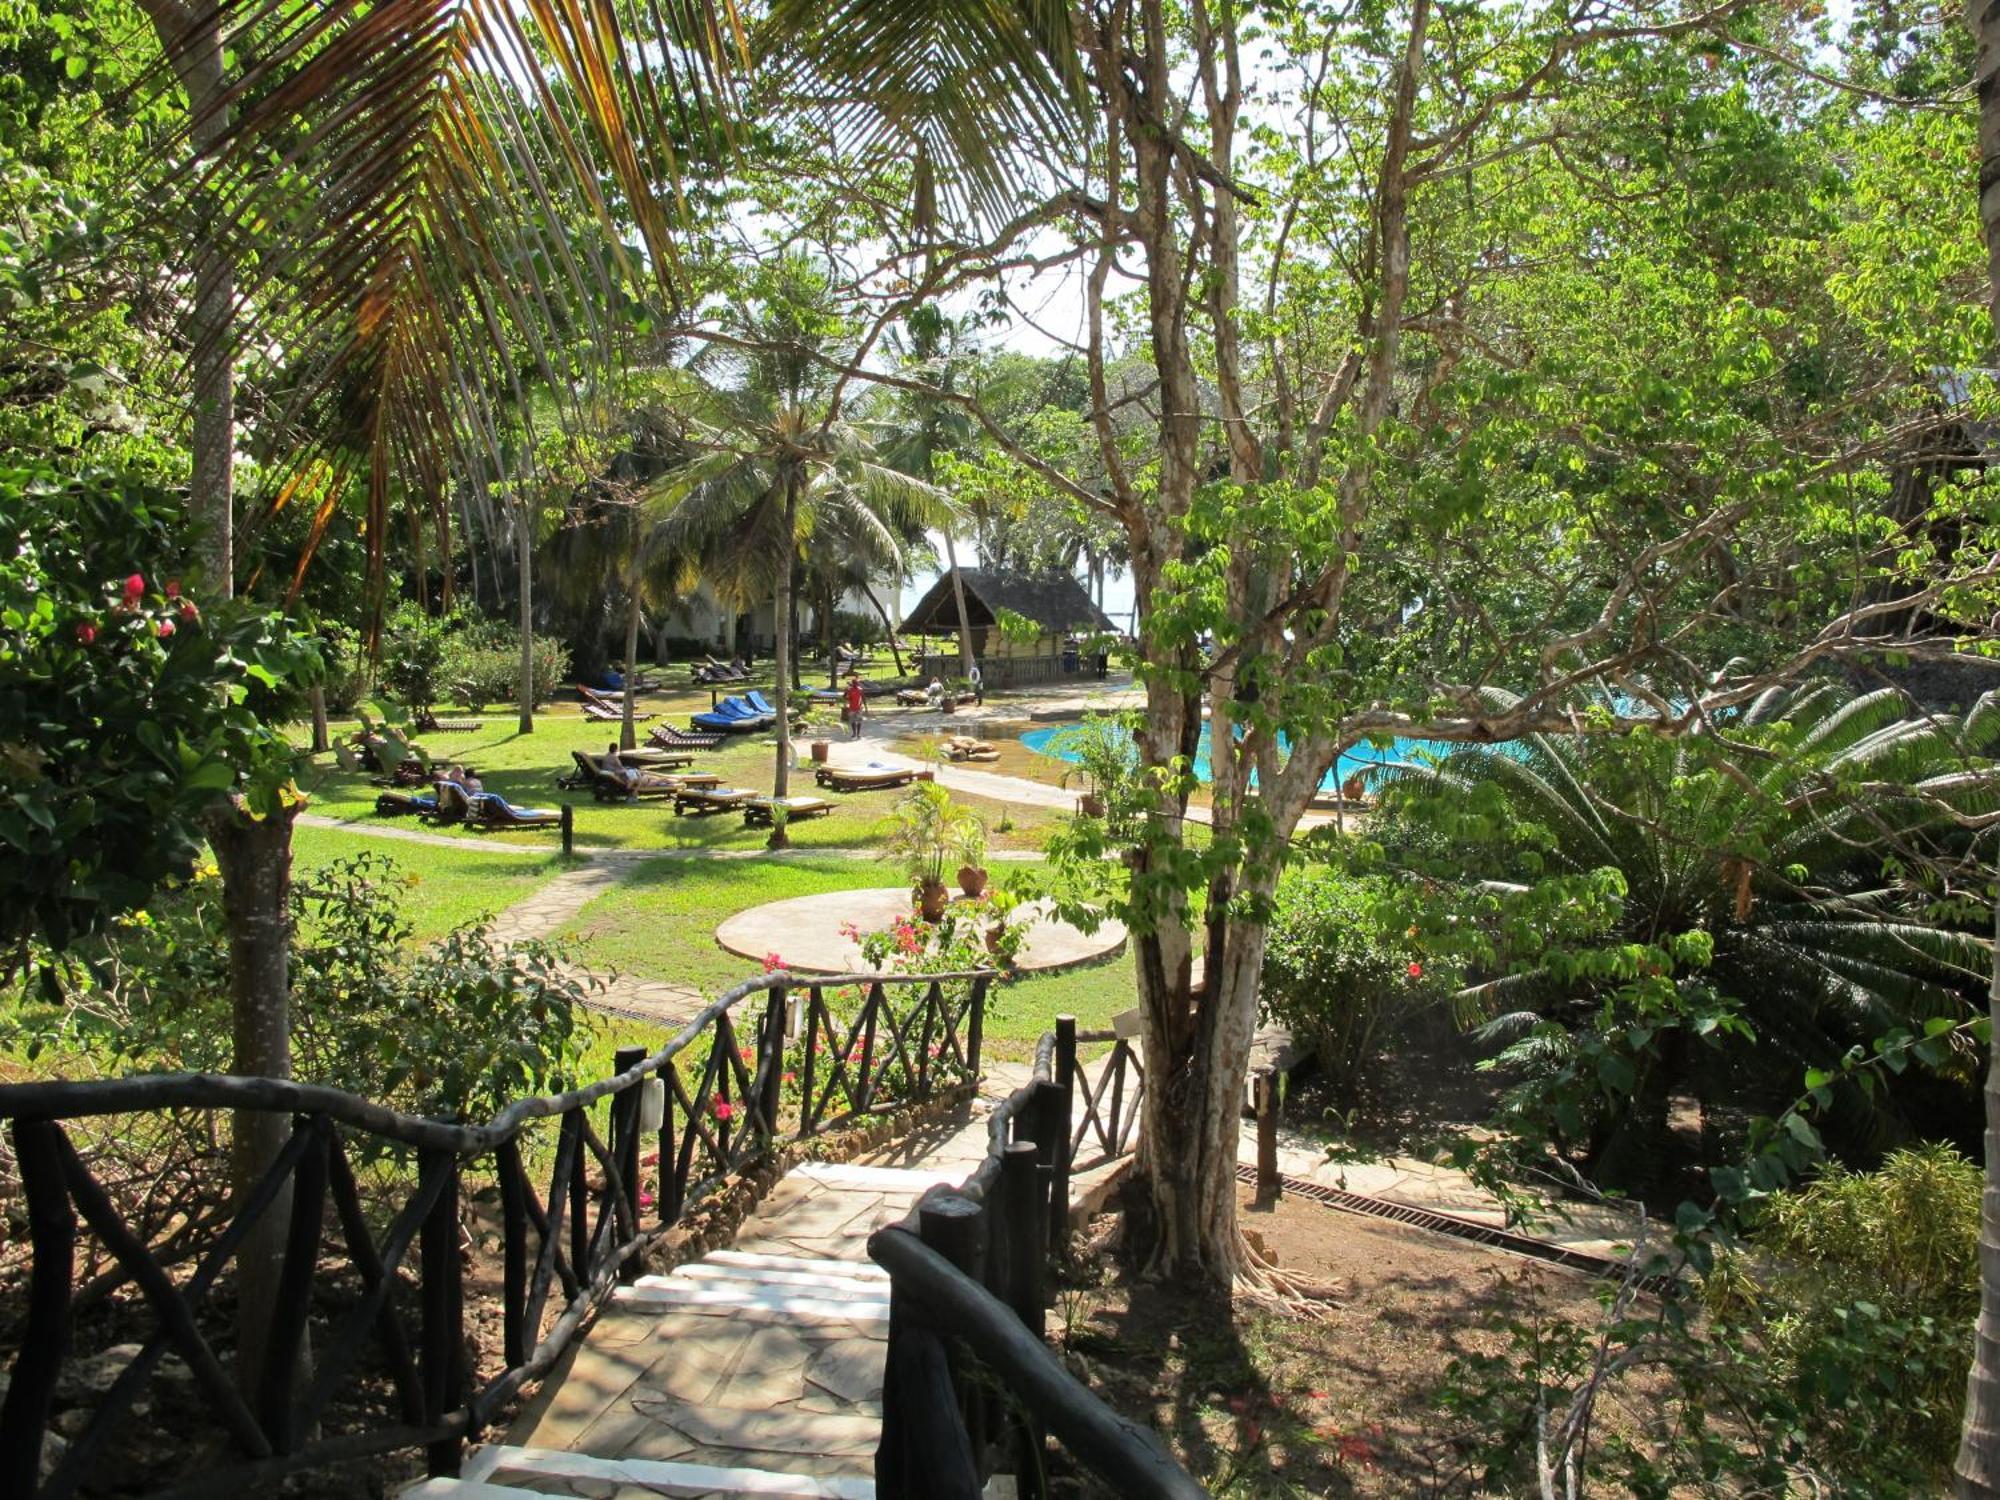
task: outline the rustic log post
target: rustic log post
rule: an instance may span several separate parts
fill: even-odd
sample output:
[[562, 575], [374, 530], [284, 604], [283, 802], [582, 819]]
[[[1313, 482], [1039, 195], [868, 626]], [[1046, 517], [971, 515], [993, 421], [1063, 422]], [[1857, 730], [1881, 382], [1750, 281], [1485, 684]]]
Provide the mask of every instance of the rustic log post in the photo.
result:
[[[930, 1193], [918, 1206], [918, 1238], [972, 1280], [984, 1286], [987, 1229], [984, 1206], [969, 1198], [946, 1189]], [[992, 1430], [988, 1409], [991, 1402], [986, 1389], [965, 1379], [961, 1356], [947, 1345], [947, 1360], [952, 1388], [956, 1392], [969, 1447], [980, 1475], [984, 1477], [988, 1433]]]
[[503, 1229], [503, 1272], [502, 1295], [504, 1360], [510, 1368], [526, 1363], [531, 1340], [525, 1317], [528, 1286], [526, 1183], [517, 1140], [507, 1140], [495, 1148], [495, 1159], [501, 1196]]
[[562, 853], [566, 858], [574, 856], [574, 809], [571, 803], [565, 800], [560, 809], [560, 829]]
[[[459, 1165], [453, 1151], [427, 1151], [420, 1160], [420, 1178], [444, 1173], [443, 1183], [420, 1233], [421, 1353], [425, 1425], [433, 1427], [464, 1403], [462, 1299], [459, 1221]], [[426, 1452], [426, 1470], [433, 1477], [456, 1477], [460, 1469], [462, 1441], [449, 1436], [430, 1443]]]
[[[643, 1084], [612, 1096], [610, 1115], [610, 1158], [616, 1169], [618, 1198], [613, 1211], [613, 1242], [635, 1237], [640, 1229], [639, 1201], [640, 1115]], [[639, 1065], [648, 1054], [644, 1047], [622, 1047], [614, 1052], [613, 1073], [623, 1074]], [[634, 1282], [642, 1269], [641, 1256], [636, 1253], [620, 1260], [617, 1279], [625, 1285]]]
[[69, 1343], [71, 1283], [74, 1271], [75, 1215], [63, 1182], [61, 1128], [54, 1121], [19, 1119], [12, 1126], [16, 1157], [26, 1201], [29, 1239], [32, 1253], [25, 1326], [4, 1403], [0, 1405], [0, 1493], [30, 1496], [39, 1486], [41, 1453], [59, 1372]]
[[968, 1030], [965, 1055], [968, 1071], [975, 1082], [980, 1076], [983, 1036], [983, 1013], [991, 982], [985, 976], [972, 981], [972, 991], [969, 1003]]
[[[660, 1069], [658, 1075], [664, 1094], [661, 1126], [658, 1136], [658, 1208], [661, 1225], [670, 1225], [678, 1220], [683, 1206], [683, 1180], [678, 1171], [676, 1131], [674, 1116], [678, 1076], [677, 1065], [670, 1058]], [[692, 1116], [687, 1126], [692, 1132]]]
[[1037, 1148], [1033, 1142], [1017, 1140], [1003, 1150], [997, 1197], [998, 1216], [1004, 1228], [1005, 1264], [1005, 1298], [1027, 1327], [1041, 1338], [1045, 1331], [1046, 1290], [1044, 1272], [1047, 1241]]
[[1267, 1207], [1277, 1202], [1282, 1192], [1277, 1149], [1278, 1103], [1279, 1093], [1275, 1071], [1267, 1067], [1259, 1071], [1254, 1081], [1254, 1095], [1257, 1136], [1257, 1153], [1255, 1203]]
[[773, 1149], [778, 1136], [787, 1025], [788, 992], [780, 985], [769, 992], [764, 1025], [762, 1051], [767, 1069], [763, 1084], [763, 1096], [757, 1103], [767, 1151]]
[[1077, 1023], [1075, 1015], [1056, 1016], [1055, 1083], [1060, 1093], [1060, 1103], [1047, 1106], [1057, 1113], [1050, 1205], [1050, 1242], [1053, 1249], [1061, 1253], [1067, 1249], [1070, 1170], [1072, 1158], [1074, 1105], [1077, 1067]]
[[308, 1134], [308, 1144], [294, 1172], [289, 1225], [283, 1259], [279, 1270], [274, 1314], [263, 1351], [264, 1367], [257, 1397], [257, 1416], [276, 1453], [289, 1452], [303, 1436], [292, 1421], [296, 1383], [307, 1347], [312, 1282], [317, 1267], [330, 1165], [331, 1123], [323, 1116], [295, 1119], [293, 1129]]

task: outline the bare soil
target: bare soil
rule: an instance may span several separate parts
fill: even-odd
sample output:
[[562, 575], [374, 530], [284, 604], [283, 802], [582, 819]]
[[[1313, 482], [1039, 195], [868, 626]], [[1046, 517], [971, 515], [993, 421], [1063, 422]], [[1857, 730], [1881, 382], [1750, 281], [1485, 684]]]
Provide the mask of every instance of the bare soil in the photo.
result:
[[1246, 1188], [1241, 1221], [1253, 1245], [1285, 1272], [1309, 1281], [1338, 1284], [1339, 1298], [1320, 1321], [1237, 1298], [1233, 1307], [1182, 1286], [1132, 1278], [1105, 1259], [1094, 1263], [1103, 1280], [1064, 1292], [1053, 1331], [1085, 1380], [1128, 1415], [1156, 1428], [1194, 1475], [1218, 1495], [1467, 1496], [1489, 1493], [1470, 1464], [1470, 1432], [1439, 1401], [1450, 1360], [1507, 1348], [1506, 1324], [1566, 1317], [1589, 1325], [1600, 1315], [1599, 1282], [1581, 1274], [1431, 1232], [1389, 1225], [1297, 1198], [1255, 1209]]

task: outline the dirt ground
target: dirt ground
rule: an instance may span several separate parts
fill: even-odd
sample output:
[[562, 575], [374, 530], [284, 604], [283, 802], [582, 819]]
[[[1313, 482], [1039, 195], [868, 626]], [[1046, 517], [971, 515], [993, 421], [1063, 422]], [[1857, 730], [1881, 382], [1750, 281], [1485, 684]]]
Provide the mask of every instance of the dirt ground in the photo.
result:
[[1217, 1495], [1466, 1496], [1485, 1494], [1454, 1436], [1460, 1421], [1438, 1404], [1439, 1387], [1452, 1358], [1506, 1349], [1505, 1323], [1564, 1316], [1589, 1325], [1600, 1315], [1600, 1283], [1584, 1275], [1430, 1232], [1386, 1224], [1295, 1198], [1267, 1210], [1252, 1207], [1246, 1188], [1241, 1223], [1267, 1257], [1293, 1276], [1338, 1285], [1338, 1300], [1321, 1321], [1264, 1309], [1240, 1297], [1233, 1311], [1176, 1288], [1105, 1273], [1105, 1283], [1063, 1293], [1053, 1331], [1091, 1384], [1131, 1416], [1161, 1430], [1184, 1463]]

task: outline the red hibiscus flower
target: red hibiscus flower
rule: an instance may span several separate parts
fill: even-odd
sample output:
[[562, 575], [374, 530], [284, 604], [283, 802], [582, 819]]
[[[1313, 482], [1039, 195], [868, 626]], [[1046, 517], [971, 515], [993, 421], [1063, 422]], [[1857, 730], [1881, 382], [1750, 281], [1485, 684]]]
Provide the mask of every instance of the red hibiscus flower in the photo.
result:
[[81, 643], [87, 646], [95, 642], [97, 630], [94, 624], [86, 622], [77, 625], [75, 631], [76, 638]]
[[124, 598], [128, 604], [136, 604], [143, 597], [145, 590], [145, 581], [142, 574], [134, 573], [127, 578], [124, 585]]

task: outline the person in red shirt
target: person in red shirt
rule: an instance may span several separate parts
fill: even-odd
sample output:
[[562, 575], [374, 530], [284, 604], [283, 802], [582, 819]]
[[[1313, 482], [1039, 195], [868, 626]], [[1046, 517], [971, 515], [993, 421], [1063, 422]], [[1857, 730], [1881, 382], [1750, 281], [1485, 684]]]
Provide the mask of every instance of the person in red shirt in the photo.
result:
[[850, 739], [858, 739], [861, 735], [863, 722], [865, 698], [859, 674], [850, 674], [846, 691], [846, 708], [850, 729]]

